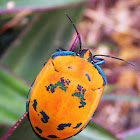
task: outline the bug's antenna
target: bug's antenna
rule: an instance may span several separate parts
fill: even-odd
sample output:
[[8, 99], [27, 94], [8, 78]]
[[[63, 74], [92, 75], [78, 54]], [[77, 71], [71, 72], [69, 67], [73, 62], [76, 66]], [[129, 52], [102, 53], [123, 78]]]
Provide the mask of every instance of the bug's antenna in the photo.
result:
[[108, 57], [119, 60], [123, 61], [133, 66], [135, 65], [130, 62], [123, 59], [111, 56], [107, 55], [94, 55], [93, 58], [97, 56], [101, 56]]
[[75, 30], [79, 39], [80, 47], [80, 52], [82, 49], [82, 44], [80, 35], [76, 28], [75, 24], [74, 23], [68, 15], [66, 12], [65, 14], [69, 19], [71, 23], [72, 23]]

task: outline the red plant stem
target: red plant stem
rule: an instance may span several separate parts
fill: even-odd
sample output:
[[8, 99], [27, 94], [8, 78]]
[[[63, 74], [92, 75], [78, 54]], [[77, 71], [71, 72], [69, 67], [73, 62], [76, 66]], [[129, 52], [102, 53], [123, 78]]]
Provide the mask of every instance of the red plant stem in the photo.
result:
[[7, 138], [17, 127], [26, 116], [28, 113], [27, 111], [15, 124], [11, 129], [10, 127], [10, 129], [0, 140], [6, 140]]
[[77, 35], [69, 51], [73, 51], [74, 48], [76, 44], [78, 39], [78, 35]]

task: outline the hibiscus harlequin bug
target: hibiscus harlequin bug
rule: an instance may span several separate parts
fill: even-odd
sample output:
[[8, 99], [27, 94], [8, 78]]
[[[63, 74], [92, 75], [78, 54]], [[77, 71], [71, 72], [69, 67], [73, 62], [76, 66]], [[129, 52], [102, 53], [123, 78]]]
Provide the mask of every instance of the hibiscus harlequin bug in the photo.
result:
[[[59, 48], [58, 47], [57, 52], [53, 53], [51, 57], [48, 61], [44, 66], [40, 72], [32, 85], [27, 98], [27, 102], [26, 107], [31, 125], [35, 133], [42, 138], [49, 140], [56, 140], [65, 139], [75, 135], [82, 131], [88, 123], [92, 118], [100, 99], [106, 84], [108, 83], [106, 77], [101, 69], [98, 65], [105, 63], [104, 59], [96, 57], [101, 56], [109, 57], [124, 61], [132, 65], [131, 63], [122, 59], [106, 55], [96, 55], [92, 56], [92, 53], [87, 49], [82, 49], [82, 45], [80, 35], [70, 17], [66, 14], [69, 19], [73, 25], [77, 34], [77, 35], [69, 51]], [[79, 39], [80, 48], [78, 53], [75, 53], [74, 50], [75, 45], [78, 39]]]

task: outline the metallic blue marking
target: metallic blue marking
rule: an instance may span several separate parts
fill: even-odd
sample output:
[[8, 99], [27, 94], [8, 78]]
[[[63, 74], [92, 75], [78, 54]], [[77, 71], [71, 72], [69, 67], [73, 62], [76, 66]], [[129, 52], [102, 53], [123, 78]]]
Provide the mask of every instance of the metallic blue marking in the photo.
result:
[[73, 68], [69, 66], [68, 69], [72, 69]]
[[26, 112], [28, 112], [29, 104], [28, 100], [27, 102], [26, 100]]
[[31, 85], [31, 87], [32, 87], [35, 81], [35, 79]]
[[56, 58], [58, 56], [66, 56], [71, 55], [72, 56], [76, 56], [76, 53], [69, 51], [58, 51], [60, 52], [56, 52], [52, 54], [52, 59]]
[[84, 96], [86, 89], [85, 89], [80, 85], [78, 85], [77, 88], [79, 91], [80, 92], [76, 92], [71, 95], [77, 97], [80, 99], [80, 104], [82, 104], [78, 107], [81, 108], [83, 107], [87, 104], [83, 101], [85, 100], [84, 97]]
[[95, 111], [92, 116], [93, 119], [95, 113]]
[[63, 77], [59, 80], [61, 81], [59, 81], [55, 84], [54, 85], [52, 84], [48, 85], [50, 86], [45, 86], [47, 91], [52, 92], [50, 93], [54, 93], [55, 92], [55, 88], [58, 87], [64, 91], [66, 92], [67, 86], [68, 84], [69, 86], [70, 80], [68, 79], [64, 79], [64, 77]]
[[88, 120], [90, 121], [85, 125], [84, 130], [90, 122], [92, 120]]
[[50, 83], [50, 86], [46, 87], [48, 86], [45, 86], [47, 91], [49, 91], [51, 85]]
[[72, 128], [75, 129], [81, 127], [79, 126], [83, 124], [82, 123], [77, 124], [75, 127]]
[[71, 123], [66, 123], [68, 124], [62, 124], [58, 125], [58, 129], [57, 127], [58, 130], [62, 130], [66, 127], [70, 127], [71, 125]]
[[41, 118], [41, 120], [43, 123], [47, 123], [49, 118], [46, 114], [45, 112], [41, 111], [40, 113], [42, 114], [43, 118]]
[[31, 85], [31, 87], [28, 93], [27, 98], [28, 100], [30, 95], [31, 89], [32, 87], [35, 81], [36, 80], [34, 80]]
[[92, 81], [91, 80], [88, 74], [86, 73], [85, 74], [86, 77], [87, 75], [88, 81]]
[[65, 82], [64, 78], [63, 76], [60, 80], [60, 81], [64, 86]]
[[87, 104], [82, 100], [86, 100], [83, 98], [81, 98], [80, 104], [82, 105], [78, 107], [81, 108], [85, 106]]
[[35, 98], [34, 100], [33, 107], [36, 112], [37, 112], [36, 108], [37, 104], [37, 102]]
[[49, 135], [46, 137], [53, 138], [60, 138], [55, 135]]
[[81, 86], [78, 84], [77, 88], [80, 92], [82, 90], [82, 86]]
[[31, 90], [32, 89], [30, 89], [27, 96], [27, 99], [29, 99], [30, 94]]
[[107, 80], [105, 75], [100, 67], [94, 63], [93, 65], [98, 71], [101, 76], [102, 76], [103, 80], [103, 85], [104, 87], [107, 83]]
[[40, 133], [42, 133], [42, 130], [36, 126], [35, 129]]
[[69, 85], [70, 81], [68, 78], [66, 81], [65, 79], [66, 84]]
[[47, 62], [45, 62], [43, 66], [45, 66]]

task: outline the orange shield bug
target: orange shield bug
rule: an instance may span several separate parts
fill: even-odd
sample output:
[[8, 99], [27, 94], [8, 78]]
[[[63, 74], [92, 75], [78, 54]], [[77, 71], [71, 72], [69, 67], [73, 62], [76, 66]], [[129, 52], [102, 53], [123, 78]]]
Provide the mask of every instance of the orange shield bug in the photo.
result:
[[[73, 25], [77, 34], [76, 38], [71, 47], [69, 51], [62, 49], [58, 48], [56, 53], [55, 52], [44, 66], [38, 75], [31, 87], [27, 99], [26, 108], [31, 125], [35, 133], [42, 138], [49, 140], [53, 140], [53, 139], [57, 140], [64, 139], [68, 138], [77, 134], [86, 127], [88, 123], [92, 118], [96, 108], [98, 104], [102, 94], [107, 83], [106, 77], [101, 69], [98, 65], [103, 64], [105, 60], [96, 56], [102, 56], [109, 57], [124, 61], [130, 64], [131, 63], [122, 59], [106, 55], [96, 55], [92, 56], [92, 53], [87, 49], [82, 49], [82, 45], [80, 35], [70, 17], [66, 14], [69, 19]], [[79, 52], [77, 53], [74, 52], [74, 47], [78, 39], [80, 43]]]

